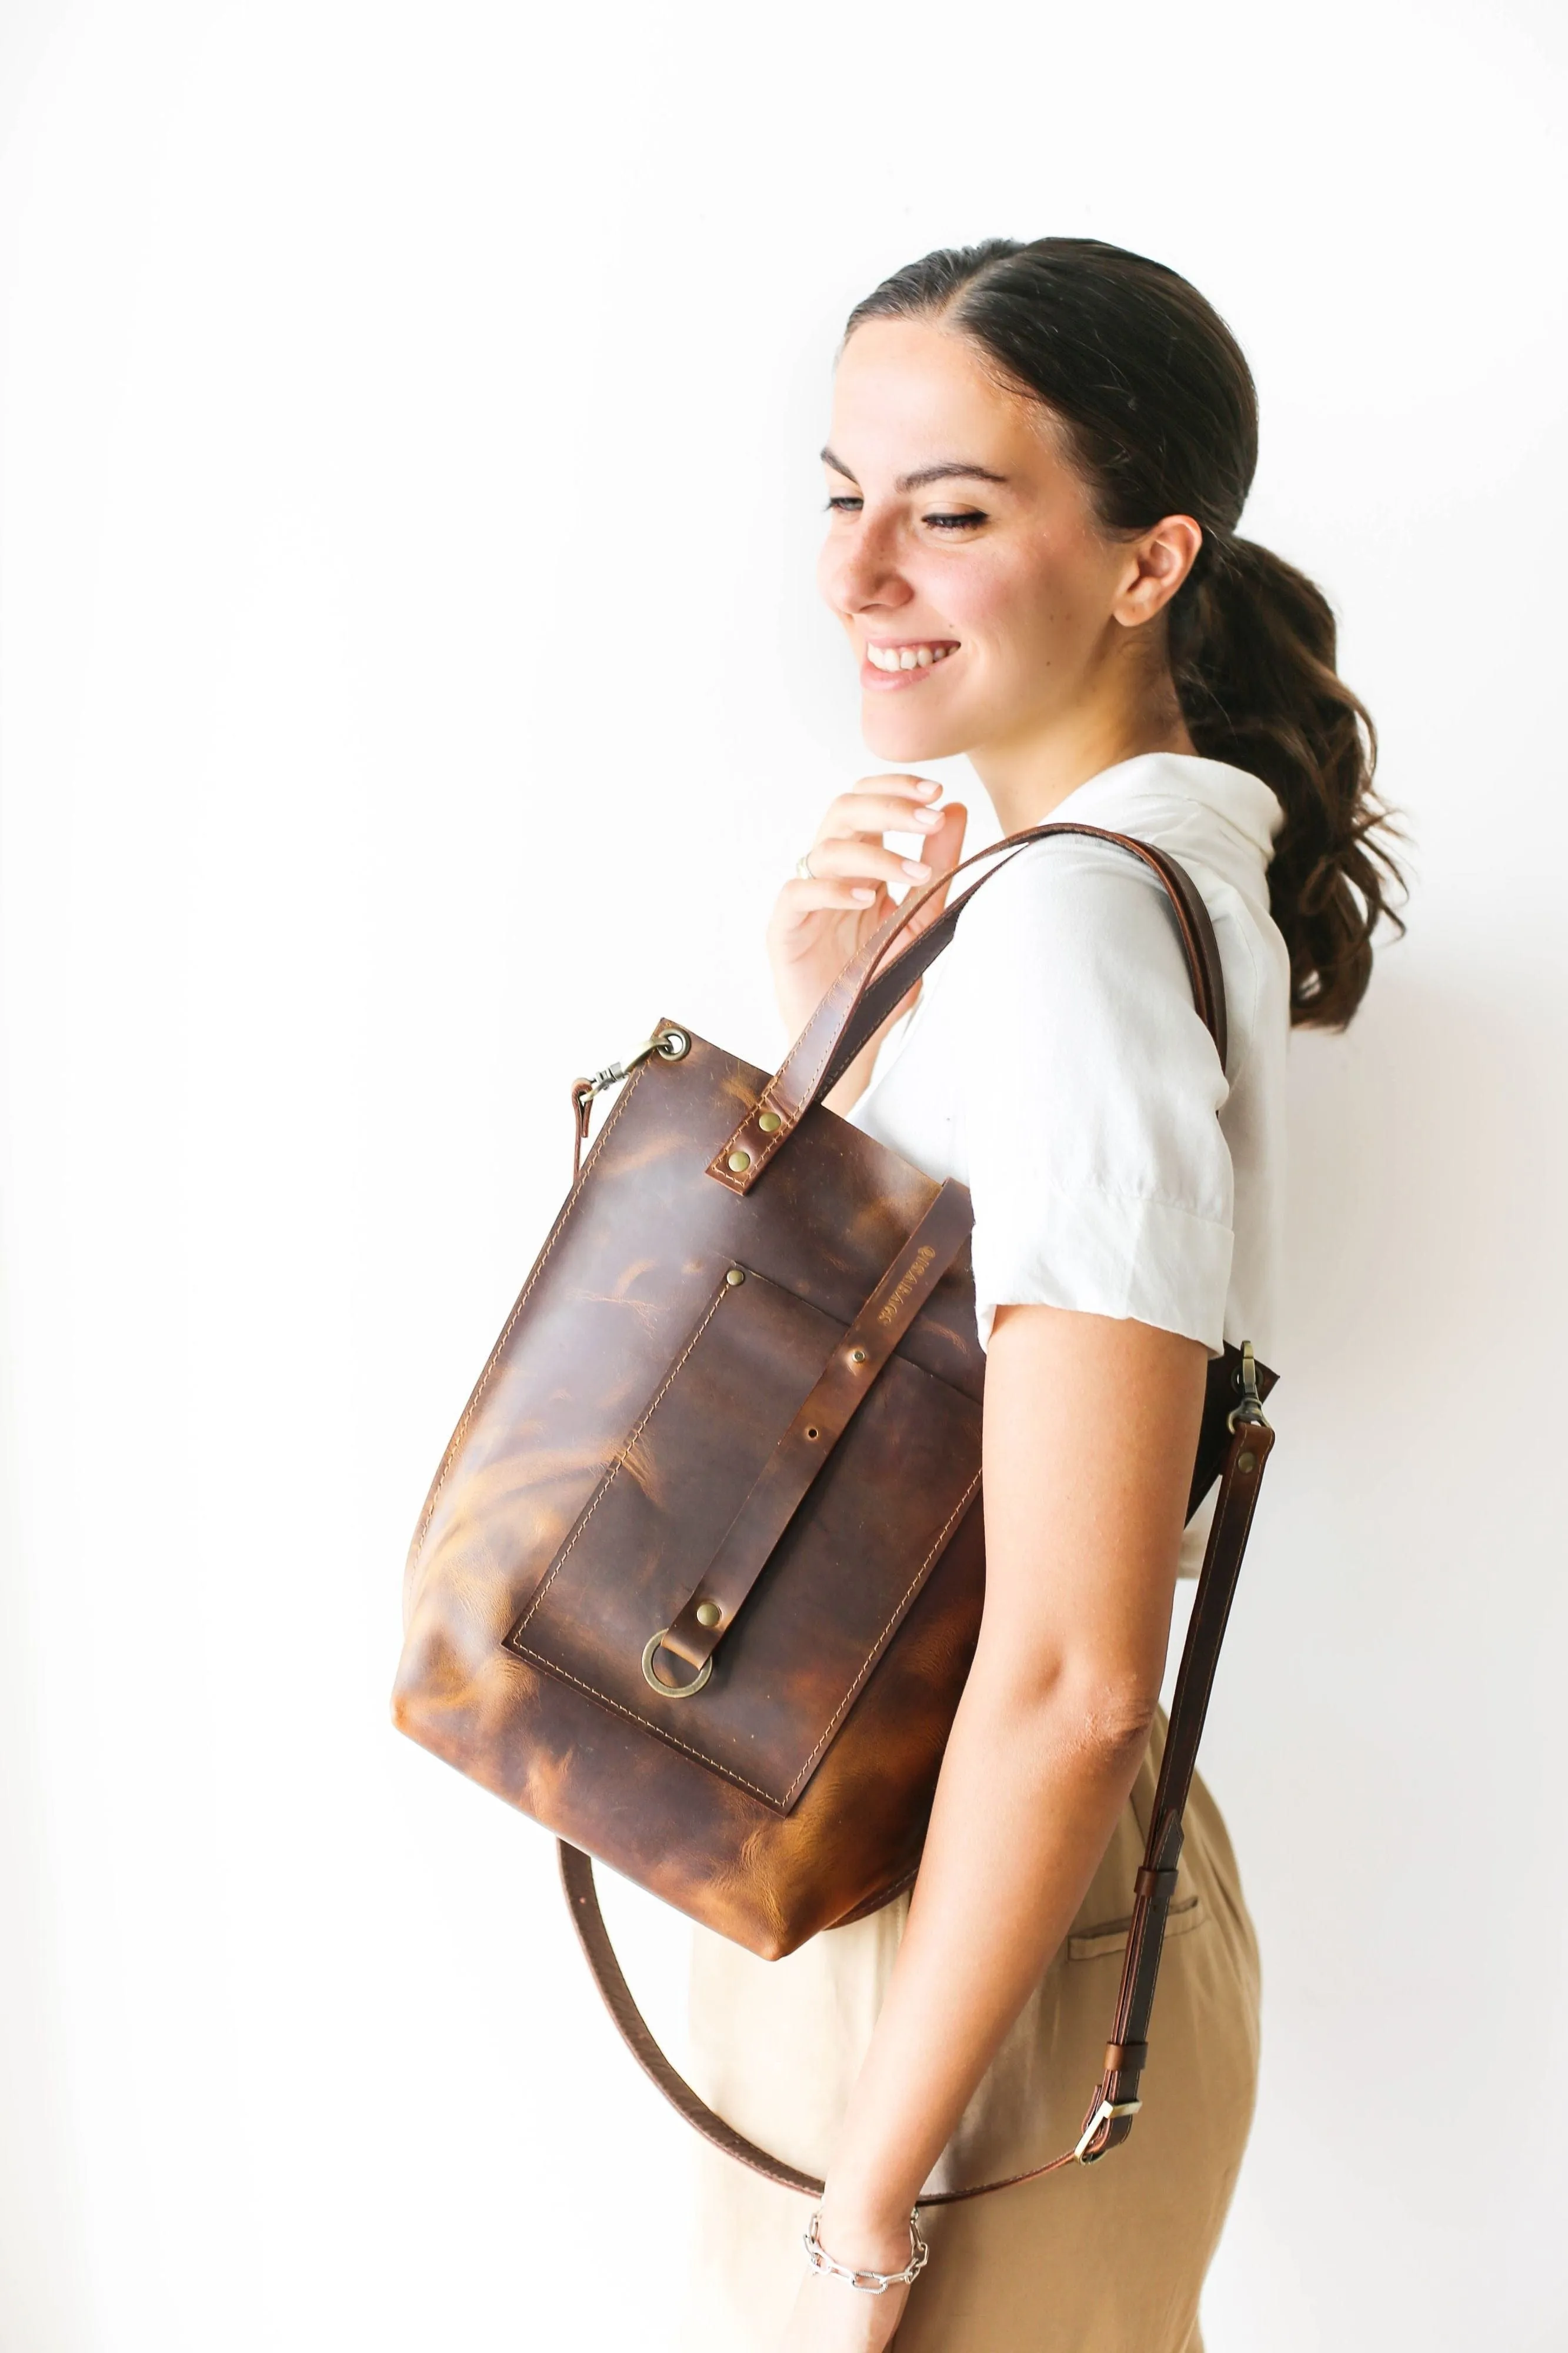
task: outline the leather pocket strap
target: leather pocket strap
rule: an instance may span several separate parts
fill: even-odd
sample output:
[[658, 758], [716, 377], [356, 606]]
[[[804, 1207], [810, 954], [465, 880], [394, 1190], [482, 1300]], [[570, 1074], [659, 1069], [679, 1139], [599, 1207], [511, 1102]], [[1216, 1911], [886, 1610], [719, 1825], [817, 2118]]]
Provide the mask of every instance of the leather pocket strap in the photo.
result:
[[825, 1368], [752, 1487], [701, 1577], [666, 1630], [659, 1648], [672, 1651], [690, 1668], [700, 1669], [716, 1651], [798, 1509], [866, 1396], [970, 1233], [973, 1214], [965, 1188], [947, 1181], [835, 1348]]

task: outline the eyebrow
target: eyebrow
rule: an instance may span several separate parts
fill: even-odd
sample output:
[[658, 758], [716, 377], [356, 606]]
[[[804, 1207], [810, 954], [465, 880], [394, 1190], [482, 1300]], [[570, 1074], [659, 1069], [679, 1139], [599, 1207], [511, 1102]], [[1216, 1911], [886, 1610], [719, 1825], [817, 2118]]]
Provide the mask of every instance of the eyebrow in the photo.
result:
[[[895, 485], [900, 491], [910, 491], [923, 488], [940, 480], [953, 479], [973, 479], [1004, 485], [1008, 478], [979, 465], [966, 461], [944, 461], [900, 477]], [[845, 479], [854, 482], [857, 479], [847, 466], [826, 447], [820, 453], [823, 461]]]

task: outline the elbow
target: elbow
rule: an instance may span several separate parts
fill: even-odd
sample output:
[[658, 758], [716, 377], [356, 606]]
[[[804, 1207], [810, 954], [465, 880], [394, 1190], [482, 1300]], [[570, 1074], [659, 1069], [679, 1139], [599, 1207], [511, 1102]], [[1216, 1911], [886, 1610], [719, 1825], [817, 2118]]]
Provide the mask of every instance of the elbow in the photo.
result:
[[1061, 1662], [1053, 1672], [1018, 1679], [1016, 1662], [996, 1696], [1000, 1713], [1011, 1719], [1011, 1736], [1061, 1757], [1065, 1753], [1094, 1778], [1131, 1782], [1143, 1759], [1158, 1712], [1159, 1691], [1145, 1676], [1119, 1662]]
[[1135, 1678], [1103, 1678], [1084, 1680], [1063, 1694], [1060, 1722], [1088, 1766], [1110, 1778], [1124, 1778], [1131, 1783], [1143, 1759], [1158, 1711], [1158, 1694]]

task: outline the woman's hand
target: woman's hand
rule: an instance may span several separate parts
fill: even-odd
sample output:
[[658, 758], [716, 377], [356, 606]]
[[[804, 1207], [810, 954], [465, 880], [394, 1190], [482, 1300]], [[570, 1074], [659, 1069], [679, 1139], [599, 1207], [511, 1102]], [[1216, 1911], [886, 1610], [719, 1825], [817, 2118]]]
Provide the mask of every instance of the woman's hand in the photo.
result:
[[[853, 2289], [844, 2280], [807, 2274], [804, 2278], [778, 2353], [881, 2353], [891, 2344], [911, 2291], [904, 2285], [890, 2287], [879, 2295]], [[906, 2257], [900, 2256], [889, 2267], [900, 2269]]]
[[[807, 854], [812, 879], [791, 879], [781, 890], [768, 927], [767, 944], [778, 1007], [790, 1039], [795, 1038], [842, 967], [891, 911], [890, 885], [920, 889], [935, 876], [950, 873], [961, 856], [967, 811], [956, 803], [941, 811], [929, 805], [940, 795], [941, 786], [910, 774], [868, 777], [830, 805]], [[863, 1091], [879, 1039], [905, 1007], [897, 1007], [832, 1093], [835, 1106], [843, 1109]], [[890, 831], [926, 836], [923, 858], [907, 860], [886, 847], [883, 836]], [[946, 891], [937, 892], [909, 926], [911, 938], [941, 913]]]

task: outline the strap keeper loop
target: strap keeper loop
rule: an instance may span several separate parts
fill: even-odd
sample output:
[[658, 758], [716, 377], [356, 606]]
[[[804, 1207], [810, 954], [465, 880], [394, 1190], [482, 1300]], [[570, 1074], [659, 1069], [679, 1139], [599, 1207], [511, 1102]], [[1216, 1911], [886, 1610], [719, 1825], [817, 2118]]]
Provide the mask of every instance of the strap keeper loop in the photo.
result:
[[1104, 2064], [1107, 2076], [1129, 2073], [1140, 2074], [1147, 2063], [1148, 2042], [1131, 2042], [1121, 2043], [1112, 2042], [1106, 2045]]

